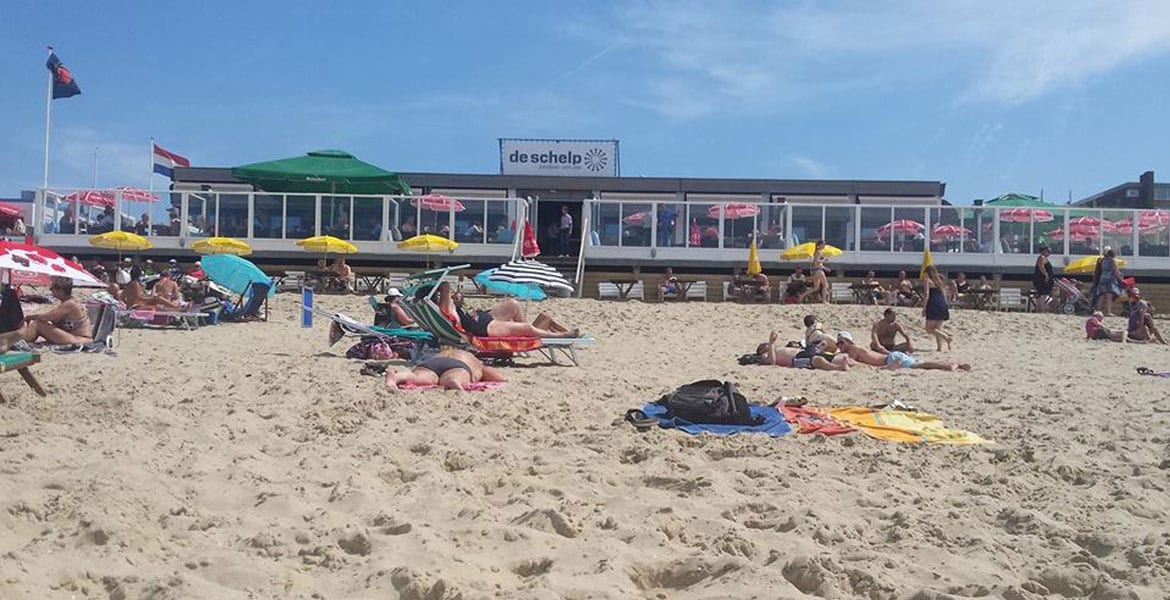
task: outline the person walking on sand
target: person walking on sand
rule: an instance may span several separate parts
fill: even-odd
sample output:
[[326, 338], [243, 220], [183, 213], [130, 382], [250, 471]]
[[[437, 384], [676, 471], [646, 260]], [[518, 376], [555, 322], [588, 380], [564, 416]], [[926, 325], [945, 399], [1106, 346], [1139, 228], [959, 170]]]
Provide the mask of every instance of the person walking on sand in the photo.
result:
[[[1111, 247], [1106, 246], [1102, 258], [1098, 260], [1094, 275], [1094, 284], [1092, 290], [1092, 297], [1090, 302], [1093, 309], [1101, 309], [1106, 316], [1113, 316], [1113, 303], [1117, 297], [1121, 295], [1123, 288], [1122, 275], [1116, 263], [1116, 254]], [[1103, 307], [1098, 305], [1099, 300], [1103, 300]]]
[[1049, 259], [1051, 251], [1048, 246], [1042, 246], [1035, 264], [1032, 279], [1033, 287], [1039, 297], [1038, 307], [1040, 312], [1047, 312], [1052, 307], [1053, 301], [1052, 294], [1055, 282], [1055, 276], [1054, 269]]
[[824, 250], [825, 246], [825, 240], [818, 240], [815, 245], [810, 272], [811, 283], [808, 289], [801, 298], [801, 302], [805, 302], [814, 297], [821, 303], [828, 303], [831, 297], [827, 276], [828, 268], [825, 264]]
[[929, 265], [924, 270], [921, 277], [921, 282], [927, 298], [923, 311], [926, 331], [935, 338], [938, 351], [942, 351], [944, 341], [949, 351], [954, 337], [942, 330], [943, 323], [949, 319], [949, 308], [945, 296], [945, 286], [937, 269], [934, 265]]
[[[915, 351], [910, 338], [903, 328], [900, 323], [896, 322], [897, 312], [891, 307], [883, 311], [883, 318], [873, 323], [871, 330], [871, 340], [870, 349], [881, 354], [886, 354], [897, 351], [909, 353]], [[899, 334], [906, 340], [902, 343], [898, 343], [896, 338]]]
[[889, 370], [895, 370], [901, 368], [956, 371], [971, 371], [972, 367], [968, 364], [946, 361], [918, 359], [906, 353], [897, 351], [884, 354], [867, 349], [855, 344], [850, 332], [842, 331], [837, 333], [837, 345], [840, 352], [847, 355], [856, 362]]

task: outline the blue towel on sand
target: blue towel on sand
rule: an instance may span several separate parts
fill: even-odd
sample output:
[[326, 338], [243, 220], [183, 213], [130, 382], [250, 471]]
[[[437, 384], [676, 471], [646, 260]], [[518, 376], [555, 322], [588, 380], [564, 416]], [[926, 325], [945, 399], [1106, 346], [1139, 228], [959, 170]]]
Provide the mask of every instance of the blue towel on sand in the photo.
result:
[[774, 407], [751, 405], [750, 410], [752, 416], [765, 418], [762, 424], [753, 426], [738, 425], [697, 424], [678, 418], [669, 418], [665, 416], [667, 411], [664, 406], [654, 403], [647, 403], [641, 410], [649, 417], [658, 418], [660, 427], [665, 428], [676, 428], [690, 434], [695, 435], [705, 432], [717, 435], [730, 435], [738, 433], [764, 433], [772, 437], [778, 437], [791, 433], [791, 427], [784, 419], [779, 410]]

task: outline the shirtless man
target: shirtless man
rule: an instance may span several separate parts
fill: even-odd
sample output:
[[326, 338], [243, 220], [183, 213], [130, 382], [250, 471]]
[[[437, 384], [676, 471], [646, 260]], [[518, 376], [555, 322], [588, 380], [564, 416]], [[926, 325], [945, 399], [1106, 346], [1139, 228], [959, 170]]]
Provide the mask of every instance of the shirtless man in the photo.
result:
[[354, 274], [351, 267], [345, 261], [344, 257], [337, 257], [334, 262], [332, 269], [334, 274], [345, 286], [347, 291], [351, 293], [354, 292]]
[[174, 280], [169, 271], [164, 271], [153, 287], [153, 295], [158, 305], [181, 310], [184, 306], [182, 295], [179, 286]]
[[837, 334], [838, 349], [854, 360], [860, 363], [885, 369], [894, 370], [901, 368], [943, 370], [954, 371], [970, 371], [972, 367], [968, 364], [960, 364], [948, 361], [937, 361], [918, 359], [898, 350], [885, 354], [873, 351], [856, 345], [851, 335], [847, 332], [842, 331]]
[[[872, 324], [870, 349], [881, 354], [887, 354], [894, 351], [908, 353], [914, 351], [911, 340], [900, 324], [896, 322], [896, 311], [892, 308], [886, 308], [883, 314], [883, 318]], [[896, 343], [896, 334], [901, 334], [906, 341], [902, 343]]]
[[466, 351], [453, 348], [446, 348], [434, 356], [421, 362], [408, 371], [388, 371], [386, 375], [386, 384], [393, 390], [401, 389], [400, 385], [405, 383], [417, 386], [431, 386], [436, 385], [448, 390], [463, 390], [468, 384], [480, 382], [504, 382], [508, 380], [501, 371], [485, 365], [472, 354]]
[[898, 277], [894, 290], [896, 303], [900, 305], [917, 306], [921, 301], [921, 297], [914, 285], [913, 281], [908, 278], [906, 271], [900, 271]]
[[[122, 290], [120, 299], [128, 308], [155, 307], [160, 307], [168, 310], [181, 311], [182, 309], [179, 305], [167, 299], [157, 296], [147, 294], [141, 282], [142, 272], [140, 267], [134, 265], [130, 272], [130, 281]], [[161, 281], [155, 284], [159, 285]]]
[[866, 292], [866, 299], [870, 304], [890, 303], [890, 292], [885, 288], [877, 277], [875, 271], [870, 270], [862, 280], [862, 284], [871, 287]]
[[849, 357], [842, 353], [834, 355], [828, 355], [823, 352], [823, 346], [814, 351], [791, 347], [776, 348], [775, 344], [779, 336], [778, 332], [771, 331], [768, 342], [759, 345], [756, 350], [756, 354], [759, 358], [757, 364], [769, 366], [778, 366], [808, 369], [843, 371], [847, 371], [852, 363]]

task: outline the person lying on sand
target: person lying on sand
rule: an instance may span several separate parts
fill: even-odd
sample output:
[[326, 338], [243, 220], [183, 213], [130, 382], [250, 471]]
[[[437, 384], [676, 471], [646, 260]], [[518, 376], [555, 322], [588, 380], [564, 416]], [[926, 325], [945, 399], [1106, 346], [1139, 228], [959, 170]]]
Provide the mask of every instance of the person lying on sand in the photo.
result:
[[897, 351], [884, 354], [867, 349], [856, 345], [850, 333], [843, 331], [837, 333], [837, 342], [839, 350], [859, 363], [893, 370], [902, 368], [959, 371], [970, 371], [972, 367], [968, 364], [962, 364], [946, 361], [927, 360], [915, 358], [903, 352]]
[[776, 348], [776, 341], [779, 336], [778, 332], [772, 331], [767, 342], [759, 345], [754, 355], [747, 355], [740, 360], [741, 364], [756, 364], [768, 366], [777, 366], [808, 369], [846, 371], [852, 363], [848, 356], [840, 353], [834, 354], [825, 352], [823, 345], [813, 348], [800, 348], [788, 347]]
[[1093, 340], [1108, 340], [1116, 342], [1126, 343], [1128, 340], [1127, 332], [1123, 330], [1112, 331], [1105, 326], [1103, 322], [1104, 314], [1100, 311], [1094, 311], [1085, 324], [1086, 339]]
[[0, 334], [0, 353], [6, 352], [18, 341], [22, 340], [27, 343], [33, 343], [39, 339], [58, 344], [80, 344], [92, 341], [92, 326], [86, 308], [72, 296], [73, 287], [70, 279], [54, 277], [50, 285], [50, 292], [61, 304], [47, 312], [25, 316], [23, 325], [17, 330]]
[[449, 318], [457, 319], [465, 331], [477, 337], [528, 337], [551, 338], [580, 338], [580, 330], [576, 328], [568, 329], [558, 323], [549, 315], [543, 312], [530, 324], [525, 320], [521, 303], [511, 298], [500, 301], [490, 311], [464, 308], [462, 294], [451, 292], [450, 282], [442, 282], [438, 289], [438, 306]]
[[805, 327], [804, 342], [805, 348], [813, 348], [823, 344], [825, 352], [835, 353], [837, 350], [836, 344], [834, 339], [825, 334], [823, 325], [816, 316], [811, 314], [804, 317], [803, 322]]
[[482, 382], [504, 382], [508, 379], [497, 369], [486, 366], [472, 354], [466, 351], [452, 348], [447, 348], [418, 364], [408, 371], [386, 372], [386, 384], [393, 389], [400, 389], [401, 384], [410, 384], [416, 386], [432, 386], [436, 385], [449, 390], [463, 390], [467, 384]]
[[[911, 340], [900, 324], [896, 322], [897, 312], [892, 308], [886, 308], [883, 314], [883, 318], [873, 324], [871, 330], [871, 342], [870, 349], [881, 354], [885, 354], [895, 351], [909, 353], [914, 351]], [[902, 343], [897, 343], [896, 337], [899, 333], [906, 341]]]

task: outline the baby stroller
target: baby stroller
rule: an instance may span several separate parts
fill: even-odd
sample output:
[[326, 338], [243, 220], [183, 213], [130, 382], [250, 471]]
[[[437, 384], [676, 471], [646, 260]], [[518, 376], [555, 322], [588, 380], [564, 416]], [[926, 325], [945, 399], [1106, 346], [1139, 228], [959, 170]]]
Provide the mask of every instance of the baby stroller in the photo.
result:
[[1061, 278], [1056, 281], [1054, 289], [1056, 301], [1058, 306], [1058, 312], [1068, 315], [1088, 315], [1092, 310], [1088, 301], [1076, 282], [1067, 278]]

